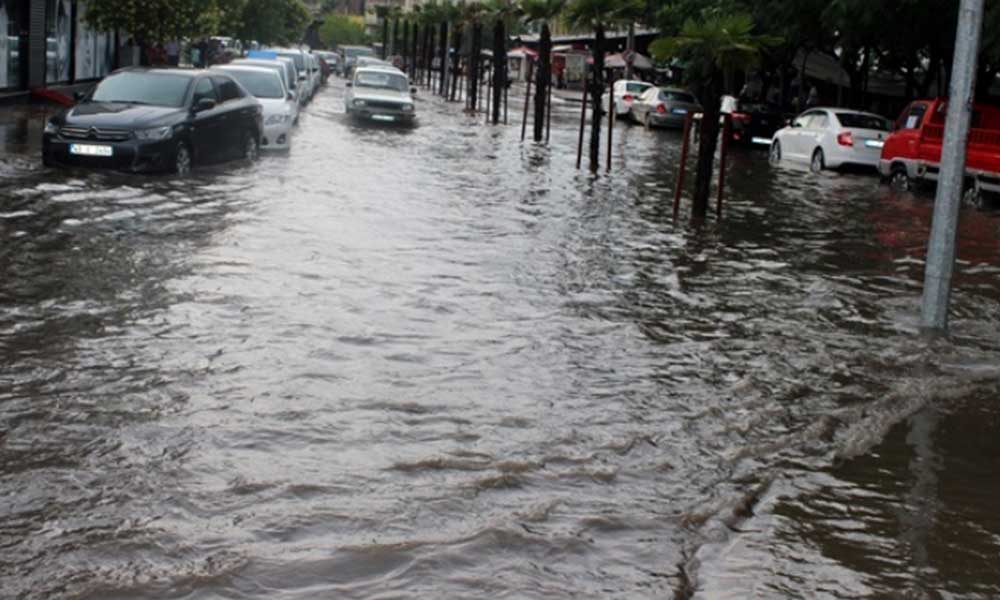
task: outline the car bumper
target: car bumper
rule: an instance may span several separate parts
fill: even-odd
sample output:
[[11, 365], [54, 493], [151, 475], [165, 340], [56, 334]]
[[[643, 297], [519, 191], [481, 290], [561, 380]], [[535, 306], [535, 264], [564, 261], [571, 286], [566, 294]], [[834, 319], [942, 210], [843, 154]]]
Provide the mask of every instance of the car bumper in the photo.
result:
[[266, 126], [265, 125], [261, 139], [261, 150], [285, 150], [289, 149], [290, 145], [291, 128], [290, 124]]
[[[43, 139], [43, 157], [47, 163], [61, 166], [111, 169], [135, 172], [154, 172], [171, 170], [178, 142], [174, 139], [152, 142], [141, 142], [134, 140], [118, 142], [93, 142], [86, 140], [68, 140], [52, 134], [44, 134]], [[89, 144], [112, 147], [112, 155], [107, 157], [99, 156], [83, 156], [70, 153], [71, 144]]]
[[391, 122], [410, 123], [414, 121], [416, 115], [412, 112], [403, 112], [384, 109], [356, 108], [352, 108], [347, 111], [350, 115], [356, 118], [380, 122]]
[[650, 111], [650, 119], [652, 124], [657, 126], [666, 127], [681, 128], [684, 126], [687, 115], [683, 114], [670, 113], [662, 114]]
[[876, 169], [880, 168], [880, 151], [874, 152], [859, 151], [855, 149], [845, 150], [833, 149], [825, 154], [825, 164], [830, 168], [835, 168], [848, 165], [871, 167]]

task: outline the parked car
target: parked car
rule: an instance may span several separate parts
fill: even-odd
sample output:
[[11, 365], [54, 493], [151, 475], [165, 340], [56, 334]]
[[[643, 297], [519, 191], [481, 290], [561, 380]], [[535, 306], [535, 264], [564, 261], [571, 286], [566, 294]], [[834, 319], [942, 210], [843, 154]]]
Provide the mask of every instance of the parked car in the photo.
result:
[[737, 99], [731, 95], [723, 98], [722, 107], [722, 112], [727, 113], [731, 116], [731, 138], [733, 142], [766, 148], [770, 147], [775, 132], [784, 126], [792, 115], [786, 115], [778, 107], [769, 105], [765, 103], [755, 103]]
[[244, 66], [259, 67], [271, 69], [278, 73], [282, 80], [283, 85], [287, 92], [293, 107], [292, 121], [293, 125], [298, 123], [300, 109], [300, 105], [298, 97], [293, 86], [296, 81], [294, 67], [290, 60], [285, 61], [261, 59], [237, 59], [228, 64], [234, 66]]
[[770, 147], [771, 162], [786, 160], [809, 164], [812, 171], [818, 172], [828, 168], [833, 169], [848, 165], [877, 167], [884, 142], [891, 128], [890, 122], [881, 116], [870, 113], [838, 108], [815, 108], [806, 111], [794, 119], [792, 123], [776, 132]]
[[682, 127], [688, 113], [702, 112], [702, 108], [697, 99], [688, 91], [677, 88], [668, 88], [652, 87], [640, 95], [632, 104], [631, 111], [633, 119], [649, 128], [657, 126]]
[[411, 123], [415, 118], [415, 106], [411, 95], [415, 90], [411, 88], [407, 76], [395, 67], [371, 66], [356, 68], [351, 81], [347, 83], [347, 89], [345, 95], [345, 107], [348, 115], [377, 121]]
[[632, 80], [618, 80], [613, 85], [610, 98], [614, 105], [617, 118], [630, 117], [632, 103], [647, 90], [653, 87], [653, 85], [642, 81]]
[[310, 81], [314, 95], [320, 88], [323, 81], [321, 68], [319, 58], [310, 53], [305, 54], [308, 73], [310, 77]]
[[278, 72], [266, 67], [239, 65], [220, 65], [212, 67], [212, 70], [228, 74], [259, 101], [263, 110], [263, 131], [260, 144], [262, 149], [286, 150], [290, 148], [291, 131], [297, 110], [295, 102], [286, 89]]
[[43, 129], [43, 164], [114, 168], [132, 171], [171, 171], [182, 175], [187, 173], [193, 165], [240, 157], [252, 160], [257, 159], [263, 125], [261, 104], [226, 73], [194, 70], [132, 68], [118, 71], [101, 80], [79, 103], [51, 118]]
[[355, 46], [345, 45], [338, 48], [341, 58], [341, 76], [345, 78], [350, 78], [353, 74], [353, 70], [358, 57], [375, 57], [374, 50], [366, 46]]
[[[914, 181], [934, 181], [938, 180], [947, 106], [947, 99], [914, 100], [903, 112], [895, 124], [895, 130], [885, 141], [878, 164], [880, 173], [897, 189], [908, 189]], [[978, 205], [984, 204], [987, 196], [1000, 193], [1000, 107], [977, 103], [974, 106], [966, 153], [966, 174], [970, 183], [967, 193], [967, 198]]]
[[298, 81], [298, 93], [300, 97], [300, 103], [305, 104], [312, 98], [314, 91], [312, 84], [312, 78], [306, 63], [306, 54], [302, 49], [282, 48], [269, 48], [265, 51], [274, 52], [278, 57], [290, 58], [293, 62], [297, 73]]

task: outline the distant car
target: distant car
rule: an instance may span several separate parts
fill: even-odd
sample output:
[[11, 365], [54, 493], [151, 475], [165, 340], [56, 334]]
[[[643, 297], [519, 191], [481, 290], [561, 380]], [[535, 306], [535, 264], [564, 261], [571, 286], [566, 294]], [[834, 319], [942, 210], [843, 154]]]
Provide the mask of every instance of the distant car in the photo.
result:
[[287, 48], [267, 48], [266, 51], [275, 53], [279, 57], [283, 57], [291, 59], [294, 63], [298, 78], [298, 93], [300, 97], [300, 103], [305, 105], [312, 97], [314, 92], [312, 75], [306, 64], [306, 58], [307, 54], [301, 49]]
[[768, 105], [764, 103], [755, 103], [737, 99], [731, 96], [726, 96], [722, 104], [722, 112], [730, 114], [731, 118], [731, 138], [733, 142], [764, 148], [769, 148], [776, 131], [785, 126], [786, 122], [793, 115], [786, 115], [777, 107]]
[[640, 95], [632, 104], [631, 112], [634, 119], [648, 128], [656, 126], [683, 127], [687, 114], [701, 112], [702, 108], [695, 96], [686, 90], [666, 87], [652, 87]]
[[91, 92], [75, 106], [59, 113], [47, 122], [43, 132], [43, 164], [122, 169], [133, 172], [166, 171], [184, 175], [195, 165], [234, 158], [257, 159], [259, 152], [260, 138], [263, 126], [261, 104], [226, 73], [172, 69], [132, 68], [118, 71], [101, 80]]
[[784, 160], [809, 164], [812, 171], [818, 172], [828, 168], [833, 169], [849, 164], [877, 168], [885, 140], [891, 129], [890, 121], [876, 114], [838, 108], [815, 108], [806, 111], [794, 119], [792, 123], [776, 132], [770, 147], [770, 156], [772, 163]]
[[633, 102], [646, 91], [654, 86], [652, 84], [641, 81], [633, 80], [619, 80], [614, 83], [612, 89], [611, 98], [615, 106], [616, 117], [621, 118], [630, 116]]
[[415, 118], [415, 108], [408, 77], [395, 67], [372, 66], [355, 68], [352, 80], [348, 82], [345, 97], [345, 107], [347, 114], [355, 117], [384, 122], [412, 123]]
[[286, 89], [278, 72], [266, 67], [242, 65], [221, 65], [212, 67], [212, 70], [228, 74], [259, 101], [263, 110], [263, 133], [261, 139], [261, 149], [286, 150], [290, 148], [291, 131], [297, 111], [297, 106]]
[[355, 46], [345, 45], [338, 48], [342, 58], [341, 65], [341, 76], [345, 78], [351, 78], [357, 59], [360, 57], [374, 57], [374, 50], [366, 46]]
[[339, 72], [339, 67], [340, 57], [336, 53], [327, 51], [313, 51], [313, 53], [320, 59], [323, 78], [322, 79], [324, 85], [333, 73]]
[[262, 59], [236, 59], [226, 66], [248, 66], [268, 68], [274, 70], [281, 78], [290, 100], [294, 108], [292, 123], [297, 125], [300, 111], [300, 103], [294, 87], [291, 86], [295, 83], [295, 74], [294, 67], [291, 61], [286, 61]]
[[323, 82], [322, 71], [319, 58], [311, 53], [307, 53], [306, 56], [307, 69], [309, 74], [314, 96], [316, 92], [318, 92]]

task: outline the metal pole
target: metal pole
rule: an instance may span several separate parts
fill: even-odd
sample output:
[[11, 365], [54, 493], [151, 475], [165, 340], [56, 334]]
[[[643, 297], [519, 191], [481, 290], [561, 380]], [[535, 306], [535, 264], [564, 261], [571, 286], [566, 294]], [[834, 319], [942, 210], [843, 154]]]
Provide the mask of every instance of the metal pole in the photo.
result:
[[531, 94], [531, 87], [533, 75], [533, 62], [529, 59], [527, 70], [528, 78], [526, 88], [526, 94], [523, 114], [522, 125], [521, 140], [524, 141], [526, 134], [526, 130], [528, 118], [529, 105]]
[[951, 281], [956, 255], [956, 241], [960, 204], [965, 174], [966, 146], [973, 107], [972, 103], [984, 9], [984, 0], [961, 0], [957, 29], [956, 42], [950, 86], [940, 170], [927, 256], [922, 304], [922, 324], [925, 329], [946, 330], [951, 290]]
[[724, 116], [724, 122], [722, 134], [723, 135], [720, 153], [720, 164], [719, 181], [717, 201], [717, 217], [721, 217], [722, 211], [728, 150], [731, 133], [732, 122], [731, 115], [727, 113]]
[[580, 170], [582, 159], [582, 153], [586, 115], [588, 84], [587, 78], [584, 78], [583, 83], [583, 91], [580, 126], [579, 132], [576, 168]]
[[[612, 162], [612, 146], [615, 111], [613, 104], [613, 97], [609, 94], [608, 128], [607, 159], [607, 163], [606, 167], [609, 172], [611, 170]], [[611, 88], [613, 89], [613, 81]]]
[[550, 59], [550, 63], [548, 71], [547, 91], [546, 122], [546, 132], [545, 139], [547, 145], [550, 139], [551, 123], [552, 101], [553, 88], [551, 75], [552, 71], [551, 64], [551, 56]]
[[687, 158], [690, 144], [690, 138], [693, 116], [691, 112], [688, 112], [685, 118], [684, 128], [679, 170], [675, 191], [673, 206], [673, 218], [676, 220], [679, 214], [680, 202], [685, 175]]
[[510, 84], [509, 79], [503, 83], [505, 83], [503, 91], [503, 104], [504, 118], [503, 116], [504, 125], [508, 125], [508, 110], [509, 84]]

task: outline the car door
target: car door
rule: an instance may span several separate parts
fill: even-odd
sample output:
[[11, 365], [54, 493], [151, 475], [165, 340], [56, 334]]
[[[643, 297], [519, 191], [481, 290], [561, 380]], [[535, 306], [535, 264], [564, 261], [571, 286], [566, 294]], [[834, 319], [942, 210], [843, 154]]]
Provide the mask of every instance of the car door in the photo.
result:
[[[191, 107], [195, 111], [192, 129], [192, 151], [196, 160], [203, 162], [211, 162], [219, 159], [222, 146], [221, 140], [223, 128], [222, 116], [225, 110], [219, 103], [219, 96], [211, 77], [206, 76], [198, 79], [195, 85]], [[199, 110], [198, 105], [203, 100], [211, 100], [215, 106], [206, 110]]]
[[785, 131], [781, 139], [783, 151], [787, 156], [796, 160], [806, 160], [805, 156], [807, 141], [804, 134], [815, 111], [808, 111], [801, 114], [794, 119], [792, 123], [792, 127]]
[[[811, 160], [813, 154], [816, 148], [823, 148], [827, 140], [831, 125], [829, 115], [824, 111], [815, 111], [810, 114], [809, 119], [801, 134], [803, 143], [803, 155], [806, 160]], [[830, 153], [825, 149], [826, 156], [830, 156]]]
[[212, 78], [220, 97], [220, 118], [221, 122], [220, 131], [221, 155], [232, 158], [240, 156], [242, 152], [243, 134], [248, 128], [247, 120], [244, 111], [245, 107], [241, 101], [242, 95], [238, 84], [228, 77], [213, 74]]
[[657, 98], [659, 93], [659, 89], [654, 87], [647, 90], [633, 103], [631, 109], [636, 120], [642, 123], [646, 114], [651, 110], [652, 104]]

